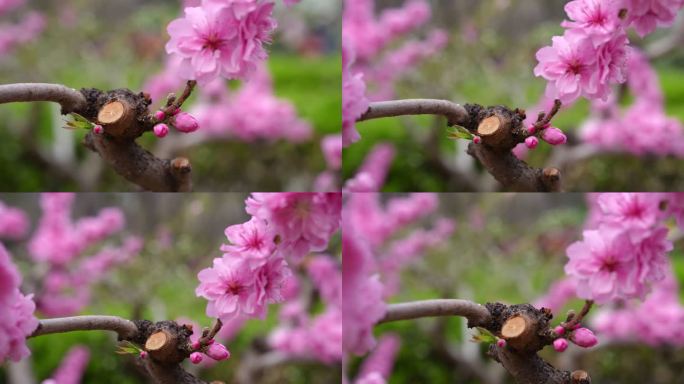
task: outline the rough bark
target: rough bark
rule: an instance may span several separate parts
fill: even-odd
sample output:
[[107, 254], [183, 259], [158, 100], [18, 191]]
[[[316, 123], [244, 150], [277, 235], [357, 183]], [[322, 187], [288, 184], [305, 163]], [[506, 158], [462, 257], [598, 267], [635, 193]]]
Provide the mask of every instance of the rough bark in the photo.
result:
[[[507, 341], [505, 347], [499, 347], [495, 343], [490, 346], [489, 355], [502, 365], [518, 384], [579, 384], [591, 383], [590, 375], [580, 370], [572, 372], [557, 369], [537, 355], [538, 351], [551, 344], [558, 337], [551, 328], [552, 313], [546, 308], [538, 309], [528, 303], [508, 306], [500, 303], [488, 303], [484, 306], [465, 300], [430, 300], [388, 305], [387, 314], [378, 324], [391, 321], [437, 316], [462, 316], [468, 320], [468, 327], [481, 327]], [[591, 308], [591, 302], [587, 302], [579, 315], [570, 317], [565, 324], [571, 326], [582, 319]]]
[[[406, 99], [371, 103], [368, 110], [356, 121], [363, 121], [378, 118], [406, 115], [432, 114], [445, 116], [449, 126], [459, 125], [481, 138], [480, 144], [470, 143], [468, 153], [481, 163], [484, 167], [507, 191], [548, 192], [561, 190], [561, 172], [555, 168], [535, 168], [514, 156], [511, 150], [517, 145], [524, 142], [530, 135], [523, 125], [526, 116], [524, 110], [516, 109], [512, 110], [504, 106], [483, 107], [477, 104], [468, 104], [464, 106], [445, 100], [421, 99]], [[560, 103], [556, 102], [553, 108], [548, 114], [542, 113], [535, 124], [538, 130], [550, 121], [560, 108]]]
[[[54, 84], [10, 84], [0, 86], [0, 103], [16, 102], [49, 101], [59, 103], [62, 107], [62, 114], [74, 112], [83, 116], [93, 123], [101, 124], [105, 130], [102, 134], [88, 133], [84, 141], [85, 146], [95, 152], [119, 174], [129, 181], [149, 191], [166, 192], [182, 192], [191, 190], [191, 164], [185, 157], [169, 160], [160, 159], [138, 145], [135, 141], [146, 132], [151, 131], [154, 125], [159, 122], [149, 113], [150, 97], [143, 93], [135, 93], [127, 89], [120, 89], [109, 91], [103, 91], [96, 89], [82, 89], [80, 92], [62, 85]], [[187, 98], [195, 87], [195, 82], [188, 82], [185, 90], [180, 98], [171, 97], [165, 110], [176, 110]]]

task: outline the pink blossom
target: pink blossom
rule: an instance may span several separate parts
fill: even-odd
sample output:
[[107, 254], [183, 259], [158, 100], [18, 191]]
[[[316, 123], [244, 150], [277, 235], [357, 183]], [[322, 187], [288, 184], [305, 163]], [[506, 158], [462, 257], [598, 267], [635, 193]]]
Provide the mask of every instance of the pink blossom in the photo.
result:
[[613, 36], [622, 26], [623, 22], [618, 16], [623, 5], [621, 0], [575, 0], [565, 4], [565, 12], [572, 21], [564, 21], [561, 25], [566, 28], [579, 30], [582, 33], [589, 35], [597, 44], [604, 43], [613, 37]]
[[230, 353], [224, 345], [220, 343], [214, 342], [208, 346], [206, 351], [206, 355], [217, 361], [221, 361], [230, 358]]
[[157, 137], [162, 138], [166, 136], [169, 132], [169, 130], [168, 125], [161, 123], [160, 124], [156, 124], [153, 128], [153, 132]]
[[172, 125], [179, 131], [185, 133], [190, 133], [195, 131], [199, 128], [199, 124], [193, 116], [188, 113], [181, 112], [175, 115]]
[[222, 245], [221, 250], [237, 257], [241, 257], [251, 261], [255, 261], [258, 265], [262, 263], [272, 256], [275, 251], [276, 245], [274, 241], [275, 235], [263, 219], [253, 218], [251, 220], [243, 224], [226, 227], [225, 234], [231, 244]]
[[254, 193], [246, 200], [246, 209], [249, 214], [266, 221], [276, 234], [280, 236], [285, 254], [297, 261], [308, 252], [324, 250], [327, 246], [330, 238], [339, 228], [340, 223], [341, 199], [341, 193]]
[[376, 192], [380, 190], [388, 174], [393, 160], [395, 156], [395, 149], [393, 145], [388, 143], [381, 143], [375, 145], [364, 161], [355, 177], [349, 180], [345, 184], [345, 191], [354, 192]]
[[202, 353], [198, 352], [192, 352], [190, 355], [190, 361], [194, 364], [199, 364], [202, 362], [203, 358], [203, 357]]
[[85, 373], [90, 357], [90, 350], [84, 346], [75, 346], [70, 349], [58, 368], [53, 374], [51, 378], [45, 381], [50, 381], [56, 384], [80, 384]]
[[12, 240], [17, 240], [23, 238], [28, 233], [29, 227], [29, 221], [25, 212], [20, 209], [7, 206], [0, 201], [0, 238], [6, 238]]
[[568, 343], [566, 339], [562, 338], [557, 338], [559, 339], [554, 340], [553, 345], [554, 349], [558, 352], [562, 352], [566, 350], [568, 346]]
[[550, 127], [543, 130], [541, 134], [541, 138], [548, 143], [552, 145], [556, 145], [565, 144], [567, 140], [567, 138], [563, 132], [559, 129], [554, 127]]
[[198, 275], [200, 283], [196, 290], [196, 295], [209, 300], [206, 310], [207, 316], [217, 318], [228, 321], [241, 315], [263, 318], [266, 313], [266, 304], [281, 300], [279, 291], [285, 277], [289, 272], [284, 261], [277, 257], [267, 263], [255, 268], [250, 265], [248, 260], [227, 254], [220, 258], [214, 259], [213, 267], [202, 270]]
[[384, 379], [389, 379], [394, 363], [394, 361], [399, 350], [401, 342], [397, 335], [390, 333], [385, 333], [378, 341], [377, 345], [367, 358], [364, 361], [360, 369], [359, 377], [366, 377], [373, 373], [380, 374]]
[[322, 138], [321, 145], [325, 159], [329, 169], [336, 170], [340, 170], [342, 163], [342, 139], [340, 135], [329, 135]]
[[34, 317], [35, 305], [32, 299], [32, 295], [24, 296], [19, 290], [21, 283], [21, 277], [4, 246], [0, 242], [0, 362], [9, 359], [16, 362], [30, 355], [30, 352], [26, 345], [26, 338], [38, 327], [38, 320]]
[[534, 136], [530, 136], [525, 139], [525, 146], [526, 144], [527, 148], [532, 149], [536, 148], [538, 146], [539, 140]]
[[268, 56], [262, 45], [269, 41], [271, 33], [277, 24], [272, 17], [273, 3], [260, 0], [248, 2], [237, 2], [221, 0], [203, 0], [200, 7], [186, 7], [184, 17], [171, 22], [168, 27], [170, 39], [166, 46], [167, 53], [182, 57], [182, 69], [179, 75], [188, 79], [195, 79], [201, 84], [206, 84], [220, 76], [231, 79], [245, 79], [256, 69], [257, 64]]
[[645, 229], [654, 227], [664, 216], [659, 207], [662, 200], [659, 195], [655, 194], [641, 193], [604, 193], [599, 196], [597, 201], [601, 214], [601, 219], [603, 223], [620, 227], [631, 227]]
[[570, 336], [570, 341], [581, 347], [585, 348], [589, 348], [597, 344], [598, 342], [597, 338], [591, 330], [582, 327], [574, 330]]
[[368, 109], [369, 101], [365, 96], [366, 90], [366, 86], [363, 79], [363, 74], [352, 71], [352, 66], [354, 62], [354, 54], [351, 47], [343, 39], [342, 62], [342, 130], [343, 144], [345, 147], [359, 140], [360, 136], [355, 127], [356, 120]]
[[596, 64], [596, 51], [591, 41], [581, 34], [566, 33], [565, 35], [552, 37], [553, 43], [551, 47], [541, 48], [536, 55], [539, 63], [534, 70], [535, 76], [540, 76], [549, 81], [546, 92], [547, 97], [560, 99], [564, 103], [574, 102], [581, 94], [590, 95], [597, 93]]
[[307, 262], [307, 271], [313, 282], [320, 293], [322, 299], [330, 305], [334, 305], [339, 306], [341, 302], [342, 283], [340, 267], [333, 257], [322, 255], [314, 258]]
[[629, 23], [634, 26], [637, 33], [642, 37], [654, 31], [659, 26], [668, 26], [672, 25], [678, 12], [684, 4], [681, 0], [625, 0], [627, 8], [627, 18]]
[[543, 307], [548, 308], [555, 312], [560, 311], [567, 302], [576, 296], [577, 284], [576, 280], [569, 278], [564, 278], [552, 284], [547, 293], [542, 297], [536, 300], [534, 304], [538, 309]]

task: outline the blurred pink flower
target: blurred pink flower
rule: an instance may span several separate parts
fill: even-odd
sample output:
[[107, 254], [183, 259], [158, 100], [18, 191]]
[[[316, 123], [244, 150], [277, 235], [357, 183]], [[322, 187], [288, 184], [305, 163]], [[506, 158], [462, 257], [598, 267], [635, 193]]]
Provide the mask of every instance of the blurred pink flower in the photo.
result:
[[42, 384], [79, 384], [81, 383], [90, 358], [90, 350], [84, 346], [76, 346], [71, 348], [63, 359], [58, 368], [53, 374], [50, 379], [46, 379]]
[[0, 238], [4, 238], [12, 240], [18, 240], [24, 237], [28, 232], [30, 224], [28, 217], [23, 210], [16, 208], [10, 207], [0, 202]]

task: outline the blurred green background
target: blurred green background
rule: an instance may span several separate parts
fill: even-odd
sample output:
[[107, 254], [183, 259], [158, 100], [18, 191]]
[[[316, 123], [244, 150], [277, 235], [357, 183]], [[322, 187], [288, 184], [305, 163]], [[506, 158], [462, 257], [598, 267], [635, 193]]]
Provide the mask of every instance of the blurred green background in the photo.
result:
[[[246, 143], [232, 140], [208, 142], [182, 152], [193, 164], [195, 191], [311, 190], [314, 178], [326, 168], [320, 148], [320, 140], [324, 135], [339, 132], [341, 117], [341, 60], [339, 52], [339, 0], [331, 0], [318, 4], [317, 0], [306, 0], [298, 6], [285, 10], [280, 3], [275, 15], [280, 25], [273, 37], [268, 65], [274, 78], [275, 95], [293, 102], [300, 117], [311, 123], [314, 133], [312, 140], [297, 144], [283, 141]], [[39, 10], [47, 17], [48, 25], [39, 38], [0, 58], [0, 83], [27, 82], [45, 82], [62, 83], [74, 88], [89, 87], [104, 89], [127, 88], [138, 91], [149, 77], [162, 70], [165, 58], [164, 45], [168, 39], [165, 26], [180, 15], [180, 1], [156, 0], [29, 0], [27, 9]], [[138, 189], [116, 174], [96, 156], [79, 144], [85, 132], [59, 132], [62, 124], [58, 106], [46, 103], [0, 105], [0, 189], [7, 191], [79, 190], [112, 191], [134, 191]], [[139, 142], [153, 151], [158, 138], [146, 134]], [[23, 14], [21, 10], [2, 17], [8, 21]], [[293, 29], [300, 32], [299, 39], [291, 37]], [[63, 164], [48, 159], [63, 158]]]
[[[128, 319], [173, 320], [180, 317], [189, 318], [204, 327], [211, 326], [212, 320], [205, 315], [206, 300], [195, 297], [198, 271], [211, 266], [213, 258], [222, 256], [219, 247], [227, 241], [223, 232], [227, 226], [242, 223], [250, 219], [244, 211], [244, 204], [247, 194], [235, 193], [211, 194], [198, 193], [181, 195], [171, 194], [126, 194], [87, 193], [76, 195], [72, 217], [77, 218], [96, 214], [102, 207], [119, 206], [124, 212], [127, 222], [123, 234], [142, 236], [145, 245], [141, 254], [130, 262], [112, 269], [104, 280], [94, 285], [91, 302], [81, 314], [117, 315]], [[132, 384], [149, 382], [147, 376], [141, 374], [130, 355], [116, 355], [117, 344], [115, 334], [108, 332], [86, 331], [43, 336], [29, 340], [28, 345], [32, 352], [32, 369], [36, 377], [41, 380], [52, 374], [68, 350], [76, 344], [84, 344], [92, 354], [82, 383], [103, 383]], [[208, 381], [219, 380], [229, 383], [238, 383], [236, 376], [243, 361], [256, 351], [262, 351], [267, 335], [277, 325], [279, 305], [270, 305], [267, 318], [248, 320], [233, 340], [225, 343], [232, 355], [230, 359], [216, 364], [210, 369], [201, 371], [200, 377]], [[339, 383], [341, 367], [300, 360], [295, 362], [290, 361], [255, 371], [255, 383]], [[26, 210], [31, 217], [32, 229], [36, 226], [40, 213], [39, 194], [0, 194], [0, 201]], [[26, 241], [16, 242], [5, 242], [15, 262], [24, 273], [25, 278], [35, 263], [27, 258]], [[0, 365], [0, 383], [8, 383], [2, 367]], [[186, 360], [186, 369], [197, 369]]]
[[[449, 42], [446, 49], [411, 71], [397, 83], [395, 98], [436, 98], [452, 100], [459, 103], [476, 103], [484, 105], [504, 105], [526, 109], [535, 105], [543, 94], [545, 80], [534, 77], [535, 54], [538, 49], [551, 43], [551, 36], [563, 33], [560, 24], [564, 17], [564, 0], [533, 1], [523, 0], [452, 1], [448, 0], [430, 0], [434, 17], [429, 24], [409, 38], [421, 37], [433, 28], [444, 28], [449, 34]], [[363, 139], [344, 150], [343, 178], [351, 178], [373, 146], [381, 142], [389, 142], [396, 146], [397, 154], [383, 191], [468, 191], [498, 189], [498, 184], [477, 165], [473, 173], [464, 141], [455, 142], [446, 138], [446, 124], [442, 118], [409, 116], [376, 120], [356, 124]], [[564, 174], [564, 190], [571, 191], [674, 191], [684, 189], [684, 160], [672, 157], [665, 158], [652, 156], [636, 157], [631, 155], [603, 153], [597, 156], [575, 162], [561, 169]], [[652, 62], [657, 69], [665, 95], [667, 114], [684, 121], [684, 46], [680, 43], [672, 50]], [[547, 161], [552, 153], [564, 150], [579, 142], [576, 132], [578, 127], [588, 116], [588, 103], [584, 100], [558, 114], [553, 123], [569, 134], [569, 145], [554, 148], [544, 142], [526, 159], [533, 166], [558, 166]], [[643, 40], [634, 35], [631, 43], [642, 48], [650, 46], [670, 33], [670, 29], [660, 29]], [[377, 0], [378, 10], [405, 3], [399, 0]], [[684, 29], [679, 26], [680, 40]], [[684, 22], [681, 14], [678, 23]]]
[[[437, 215], [454, 219], [457, 225], [455, 233], [448, 242], [420, 257], [403, 271], [399, 292], [387, 301], [391, 303], [440, 298], [460, 298], [482, 303], [499, 301], [507, 304], [530, 303], [544, 295], [552, 283], [564, 276], [563, 267], [567, 260], [565, 250], [569, 244], [580, 239], [587, 210], [583, 194], [456, 194], [440, 193], [440, 208]], [[469, 341], [474, 333], [457, 316], [388, 323], [376, 327], [376, 338], [389, 331], [399, 334], [402, 344], [388, 384], [429, 383], [490, 384], [513, 384], [511, 378], [497, 363], [486, 356], [486, 347]], [[540, 355], [556, 366], [568, 370], [583, 369], [590, 373], [594, 383], [611, 384], [664, 384], [681, 383], [684, 379], [684, 350], [671, 347], [651, 347], [641, 344], [602, 346], [590, 349], [583, 349], [573, 346], [563, 353], [557, 353], [551, 348], [544, 349]], [[678, 234], [670, 257], [680, 284], [680, 300], [684, 300], [684, 252], [684, 242]], [[584, 302], [575, 299], [554, 315], [554, 322], [564, 316], [569, 309], [579, 310]], [[356, 358], [349, 364], [353, 373], [362, 359]], [[382, 197], [388, 199], [391, 193]]]

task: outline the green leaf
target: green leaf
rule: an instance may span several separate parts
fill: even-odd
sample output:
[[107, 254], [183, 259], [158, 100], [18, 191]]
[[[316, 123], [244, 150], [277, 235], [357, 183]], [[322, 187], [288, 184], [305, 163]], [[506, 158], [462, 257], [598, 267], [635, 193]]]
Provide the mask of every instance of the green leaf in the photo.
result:
[[484, 343], [494, 343], [496, 342], [498, 338], [488, 330], [481, 327], [476, 327], [478, 333], [474, 335], [472, 340], [473, 342]]
[[117, 354], [139, 354], [142, 350], [137, 346], [127, 341], [121, 343], [118, 347], [116, 351]]
[[70, 129], [91, 129], [95, 124], [92, 123], [84, 117], [79, 114], [75, 113], [69, 113], [68, 117], [72, 118], [66, 120], [66, 126], [63, 128]]
[[457, 140], [458, 139], [472, 140], [474, 135], [469, 132], [469, 131], [462, 127], [458, 126], [454, 126], [447, 132], [447, 136], [448, 138]]

